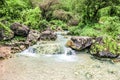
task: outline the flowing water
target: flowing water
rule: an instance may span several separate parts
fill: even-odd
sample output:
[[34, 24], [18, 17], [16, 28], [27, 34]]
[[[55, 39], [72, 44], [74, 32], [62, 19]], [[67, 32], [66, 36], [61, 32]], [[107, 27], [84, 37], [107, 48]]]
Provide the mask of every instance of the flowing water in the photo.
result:
[[[15, 57], [10, 59], [6, 60], [0, 62], [0, 80], [120, 80], [120, 63], [113, 63], [108, 59], [107, 61], [95, 59], [93, 56], [86, 52], [76, 52], [73, 50], [69, 48], [65, 47], [65, 43], [69, 38], [70, 37], [66, 38], [57, 32], [58, 36], [58, 38], [56, 41], [52, 42], [41, 42], [35, 45], [30, 47], [26, 50], [22, 52], [15, 55]], [[57, 49], [55, 49], [56, 52], [52, 54], [54, 50], [53, 51], [49, 51], [54, 47]], [[45, 54], [45, 52], [47, 52], [52, 53], [50, 54]], [[58, 52], [60, 54], [55, 54]], [[36, 49], [37, 48], [39, 49]], [[47, 49], [44, 49], [45, 48]], [[44, 51], [41, 51], [42, 50]]]

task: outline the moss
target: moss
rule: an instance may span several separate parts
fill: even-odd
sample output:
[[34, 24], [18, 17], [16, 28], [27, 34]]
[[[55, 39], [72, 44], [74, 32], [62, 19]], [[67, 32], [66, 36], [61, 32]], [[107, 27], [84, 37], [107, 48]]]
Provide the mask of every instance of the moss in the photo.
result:
[[119, 43], [115, 40], [114, 40], [110, 37], [104, 37], [103, 40], [103, 42], [98, 42], [94, 43], [91, 47], [91, 54], [97, 54], [99, 52], [103, 51], [107, 51], [113, 54], [120, 54], [120, 45], [117, 44]]
[[6, 26], [2, 23], [0, 21], [0, 30], [2, 31], [2, 35], [1, 35], [3, 38], [3, 40], [7, 40], [13, 38], [14, 34], [10, 28]]

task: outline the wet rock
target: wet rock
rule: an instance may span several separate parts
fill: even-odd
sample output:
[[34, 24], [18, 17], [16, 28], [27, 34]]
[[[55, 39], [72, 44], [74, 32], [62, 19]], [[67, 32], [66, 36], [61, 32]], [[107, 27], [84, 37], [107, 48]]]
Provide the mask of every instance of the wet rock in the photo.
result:
[[11, 47], [5, 46], [0, 46], [0, 58], [7, 58], [11, 57]]
[[27, 43], [31, 45], [37, 42], [40, 36], [40, 32], [36, 30], [30, 30], [29, 35], [27, 37], [26, 43]]
[[13, 29], [13, 31], [15, 34], [16, 35], [21, 36], [25, 36], [26, 37], [27, 36], [29, 32], [29, 28], [26, 26], [16, 22], [17, 23], [13, 23], [10, 27], [12, 31]]
[[0, 23], [0, 40], [9, 40], [13, 38], [14, 36], [14, 35], [13, 31], [12, 31], [4, 25], [5, 24]]
[[101, 51], [96, 54], [93, 55], [99, 57], [104, 58], [116, 58], [120, 55], [112, 54], [111, 52], [107, 51]]
[[64, 52], [64, 50], [60, 43], [55, 42], [51, 41], [46, 41], [48, 42], [44, 41], [41, 41], [37, 43], [38, 44], [33, 46], [33, 51], [34, 49], [35, 53], [40, 54], [60, 54]]
[[92, 42], [92, 38], [90, 37], [84, 37], [80, 36], [82, 37], [72, 37], [71, 40], [69, 40], [66, 44], [66, 46], [71, 47], [73, 49], [77, 50], [81, 50], [91, 46]]
[[48, 29], [47, 30], [42, 32], [39, 39], [42, 40], [56, 40], [57, 38], [57, 36], [52, 30]]

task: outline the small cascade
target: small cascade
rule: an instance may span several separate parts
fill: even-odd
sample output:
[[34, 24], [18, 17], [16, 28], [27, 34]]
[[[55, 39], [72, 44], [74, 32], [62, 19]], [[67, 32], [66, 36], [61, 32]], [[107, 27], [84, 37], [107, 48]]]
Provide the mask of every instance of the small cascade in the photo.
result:
[[76, 54], [75, 51], [70, 48], [66, 48], [65, 46], [65, 50], [64, 54], [67, 55], [75, 55]]
[[57, 37], [56, 41], [42, 41], [44, 42], [41, 41], [37, 43], [37, 44], [30, 47], [24, 51], [20, 53], [20, 55], [31, 56], [36, 57], [37, 55], [37, 57], [41, 55], [42, 55], [48, 58], [52, 58], [58, 61], [58, 60], [63, 61], [76, 61], [76, 58], [75, 53], [76, 55], [75, 51], [70, 48], [69, 48], [65, 46], [66, 42], [70, 39], [70, 36], [65, 35], [68, 33], [66, 32], [55, 32], [56, 35], [57, 33]]
[[36, 56], [36, 49], [31, 46], [32, 47], [30, 47], [22, 52], [20, 53], [19, 54], [19, 55], [32, 56]]
[[57, 40], [56, 41], [61, 44], [61, 47], [62, 45], [64, 55], [75, 55], [76, 54], [75, 51], [70, 48], [66, 47], [65, 45], [68, 39], [69, 41], [70, 37], [66, 38], [64, 38], [66, 37], [62, 35], [67, 35], [68, 31], [63, 31], [65, 32], [56, 32], [57, 36]]

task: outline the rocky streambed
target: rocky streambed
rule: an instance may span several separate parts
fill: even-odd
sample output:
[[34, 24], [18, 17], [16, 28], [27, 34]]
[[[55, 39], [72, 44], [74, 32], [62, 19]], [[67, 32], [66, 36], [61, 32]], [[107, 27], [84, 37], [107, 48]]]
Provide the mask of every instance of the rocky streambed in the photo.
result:
[[[16, 23], [11, 26], [13, 31], [16, 31], [16, 30], [24, 32], [24, 33], [19, 35], [19, 36], [26, 34], [25, 39], [26, 37], [26, 39], [20, 42], [13, 42], [3, 45], [5, 46], [0, 46], [0, 57], [9, 59], [1, 60], [0, 61], [0, 80], [120, 80], [120, 70], [119, 72], [120, 63], [114, 63], [120, 61], [119, 56], [119, 45], [113, 40], [108, 38], [104, 40], [104, 37], [92, 38], [93, 37], [81, 36], [74, 36], [72, 37], [67, 35], [66, 36], [67, 32], [55, 32], [49, 29], [49, 28], [45, 31], [41, 32], [34, 30], [30, 30], [25, 26], [18, 23]], [[10, 56], [11, 58], [11, 53], [15, 53], [12, 58], [10, 60], [9, 58]], [[14, 35], [18, 35], [17, 33], [18, 32], [14, 32]], [[16, 28], [16, 26], [20, 26], [20, 28]], [[109, 46], [108, 43], [112, 43]], [[94, 55], [96, 56], [98, 57], [94, 57]], [[85, 50], [82, 52], [80, 51]], [[112, 58], [114, 59], [109, 59]]]
[[[46, 56], [25, 56], [17, 54], [14, 58], [6, 60], [3, 63], [1, 60], [0, 65], [0, 80], [119, 80], [120, 78], [120, 73], [119, 66], [120, 68], [120, 63], [112, 63], [112, 62], [108, 60], [109, 61], [101, 61], [97, 59], [94, 58], [94, 57], [87, 53], [79, 52], [80, 53], [75, 56], [70, 55], [64, 59], [63, 56], [58, 55], [54, 56], [50, 55]], [[68, 59], [73, 59], [72, 61]]]

